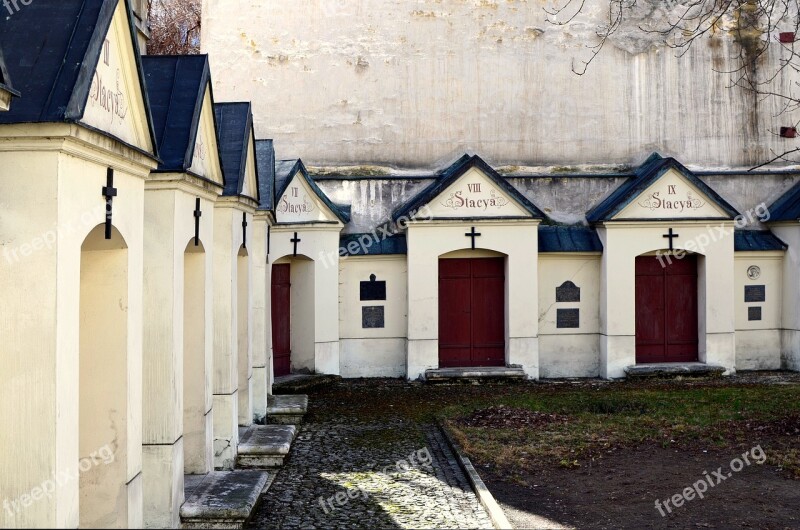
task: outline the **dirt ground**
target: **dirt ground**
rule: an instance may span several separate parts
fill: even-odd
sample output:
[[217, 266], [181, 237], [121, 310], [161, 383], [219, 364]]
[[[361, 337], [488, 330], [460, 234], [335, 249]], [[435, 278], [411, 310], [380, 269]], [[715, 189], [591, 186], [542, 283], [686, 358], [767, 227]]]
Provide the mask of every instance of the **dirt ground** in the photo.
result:
[[[643, 447], [614, 455], [595, 467], [576, 469], [544, 469], [524, 476], [524, 485], [481, 469], [480, 474], [515, 528], [638, 529], [643, 528], [762, 528], [777, 529], [800, 528], [800, 483], [770, 465], [750, 465], [728, 477], [730, 462], [735, 456], [721, 453], [699, 453], [650, 447]], [[708, 488], [702, 500], [696, 496], [678, 508], [670, 504], [671, 513], [663, 506], [663, 502], [705, 478], [704, 471], [711, 475], [722, 467], [725, 481]], [[656, 499], [662, 502], [663, 517], [655, 505]]]
[[[311, 393], [310, 419], [345, 417], [358, 421], [399, 420], [427, 424], [442, 421], [451, 426], [489, 488], [516, 528], [758, 528], [781, 529], [800, 527], [800, 373], [770, 372], [740, 374], [732, 378], [641, 382], [564, 381], [510, 385], [427, 385], [394, 380], [369, 380], [345, 381]], [[732, 469], [732, 461], [739, 457], [743, 469]], [[704, 494], [684, 492], [693, 485]], [[740, 457], [747, 451], [749, 465]]]

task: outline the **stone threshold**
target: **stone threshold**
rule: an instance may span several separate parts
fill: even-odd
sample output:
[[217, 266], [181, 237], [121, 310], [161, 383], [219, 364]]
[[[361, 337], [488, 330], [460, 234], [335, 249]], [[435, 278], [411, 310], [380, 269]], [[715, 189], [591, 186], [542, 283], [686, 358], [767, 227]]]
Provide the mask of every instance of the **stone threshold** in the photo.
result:
[[426, 381], [433, 383], [442, 382], [477, 382], [489, 380], [502, 381], [514, 381], [525, 380], [527, 377], [523, 369], [517, 366], [510, 366], [508, 367], [474, 367], [430, 369], [426, 371]]
[[253, 425], [248, 428], [240, 427], [240, 442], [238, 448], [237, 467], [244, 469], [274, 469], [282, 466], [291, 449], [292, 444], [298, 432], [297, 428], [293, 425]]
[[275, 377], [273, 384], [273, 392], [281, 394], [293, 394], [317, 388], [323, 386], [335, 383], [341, 380], [341, 376], [324, 374], [290, 374], [290, 375]]
[[632, 365], [625, 368], [625, 371], [629, 378], [645, 378], [668, 377], [684, 376], [691, 377], [711, 377], [720, 376], [727, 370], [723, 367], [718, 365], [695, 362], [688, 363], [664, 363], [642, 364]]
[[180, 510], [180, 514], [183, 528], [242, 528], [253, 514], [261, 498], [262, 493], [268, 488], [272, 477], [266, 471], [245, 470], [213, 471], [198, 480], [198, 476], [193, 476], [187, 498]]
[[297, 425], [301, 424], [308, 408], [308, 395], [273, 395], [268, 397], [266, 424]]

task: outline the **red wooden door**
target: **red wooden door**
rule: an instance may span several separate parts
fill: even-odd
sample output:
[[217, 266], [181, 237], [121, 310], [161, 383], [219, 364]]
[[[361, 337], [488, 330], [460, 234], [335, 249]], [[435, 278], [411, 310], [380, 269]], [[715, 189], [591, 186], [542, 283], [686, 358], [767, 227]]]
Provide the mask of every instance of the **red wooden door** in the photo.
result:
[[291, 269], [289, 264], [280, 264], [272, 266], [271, 307], [273, 354], [273, 368], [275, 377], [286, 375], [290, 373], [291, 346], [290, 335], [291, 331], [290, 310], [290, 275]]
[[697, 263], [696, 256], [687, 255], [682, 259], [672, 259], [670, 264], [664, 257], [660, 262], [657, 257], [636, 257], [636, 363], [682, 362], [698, 361]]
[[446, 367], [505, 366], [505, 283], [503, 258], [480, 258], [476, 259], [443, 259], [439, 261], [439, 366]]

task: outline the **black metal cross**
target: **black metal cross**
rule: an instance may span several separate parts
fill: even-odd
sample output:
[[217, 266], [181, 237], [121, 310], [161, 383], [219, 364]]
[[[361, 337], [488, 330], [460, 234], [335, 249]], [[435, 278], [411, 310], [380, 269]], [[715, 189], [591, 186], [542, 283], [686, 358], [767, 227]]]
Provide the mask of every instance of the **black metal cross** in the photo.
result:
[[294, 250], [293, 255], [297, 257], [297, 247], [299, 242], [302, 240], [298, 238], [298, 234], [296, 231], [294, 234], [294, 238], [290, 240], [294, 245]]
[[117, 189], [113, 186], [114, 174], [114, 170], [111, 168], [107, 168], [107, 185], [102, 188], [102, 193], [106, 200], [105, 236], [105, 240], [110, 240], [112, 231], [113, 199], [117, 194]]
[[668, 234], [665, 234], [661, 237], [668, 238], [669, 240], [669, 250], [673, 250], [673, 239], [679, 237], [679, 234], [674, 234], [673, 232], [673, 228], [669, 228]]
[[195, 220], [195, 231], [194, 242], [195, 246], [199, 246], [199, 238], [200, 220], [202, 213], [200, 206], [201, 202], [200, 198], [196, 198], [196, 207], [193, 213]]
[[247, 216], [246, 212], [243, 212], [243, 219], [242, 223], [243, 233], [243, 245], [242, 243], [243, 248], [246, 248], [246, 241], [247, 227], [248, 225], [247, 220]]
[[472, 243], [472, 249], [476, 249], [476, 242], [475, 238], [480, 236], [483, 234], [476, 232], [476, 231], [475, 227], [471, 227], [471, 232], [465, 234], [466, 237], [471, 237]]

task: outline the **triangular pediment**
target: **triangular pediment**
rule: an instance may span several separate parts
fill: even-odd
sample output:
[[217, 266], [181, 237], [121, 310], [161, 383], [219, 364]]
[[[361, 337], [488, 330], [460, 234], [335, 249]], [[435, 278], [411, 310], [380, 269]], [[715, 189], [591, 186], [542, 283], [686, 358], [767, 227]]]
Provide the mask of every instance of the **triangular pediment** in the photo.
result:
[[258, 192], [257, 171], [255, 159], [255, 144], [254, 135], [251, 129], [246, 147], [247, 151], [245, 162], [244, 176], [241, 194], [255, 199], [259, 196]]
[[192, 163], [189, 171], [224, 186], [216, 132], [213, 104], [209, 85], [206, 89], [202, 104], [202, 108], [197, 127], [197, 132], [192, 153]]
[[337, 216], [318, 195], [299, 170], [291, 179], [276, 203], [275, 210], [277, 222], [287, 224], [317, 222], [338, 222]]
[[671, 219], [730, 220], [738, 215], [736, 209], [684, 166], [672, 158], [664, 158], [654, 152], [636, 171], [635, 175], [627, 180], [596, 206], [587, 213], [587, 221], [592, 222], [600, 222], [621, 220], [666, 220]]
[[691, 181], [674, 169], [670, 169], [632, 200], [612, 219], [633, 219], [728, 218], [728, 213], [716, 203], [717, 202], [702, 191]]
[[543, 213], [514, 187], [479, 157], [465, 155], [440, 174], [432, 184], [413, 199], [394, 213], [395, 220], [405, 217], [412, 219], [422, 214], [425, 218], [442, 219], [523, 219], [527, 218], [540, 219], [544, 217]]
[[128, 144], [148, 152], [153, 152], [147, 108], [143, 94], [139, 68], [130, 27], [129, 14], [124, 0], [120, 0], [116, 6], [110, 27], [104, 40], [100, 45], [100, 52], [95, 71], [93, 75], [81, 122], [87, 125], [113, 136]]

